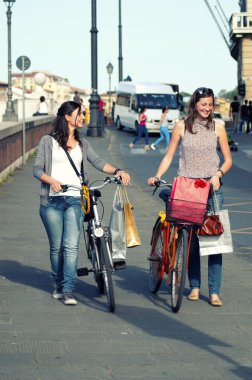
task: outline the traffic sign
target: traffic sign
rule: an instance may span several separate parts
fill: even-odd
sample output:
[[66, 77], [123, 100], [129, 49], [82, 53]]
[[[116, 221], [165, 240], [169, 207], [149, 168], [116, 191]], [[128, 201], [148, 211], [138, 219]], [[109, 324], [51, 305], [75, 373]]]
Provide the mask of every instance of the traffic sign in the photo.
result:
[[18, 69], [22, 70], [26, 70], [30, 68], [31, 63], [30, 59], [26, 56], [21, 56], [16, 60], [16, 64], [18, 68]]

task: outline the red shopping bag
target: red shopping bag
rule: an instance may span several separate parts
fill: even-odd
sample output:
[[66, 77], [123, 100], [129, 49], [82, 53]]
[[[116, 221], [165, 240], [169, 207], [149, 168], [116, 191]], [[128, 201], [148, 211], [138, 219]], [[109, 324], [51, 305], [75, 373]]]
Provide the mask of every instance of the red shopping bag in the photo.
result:
[[193, 179], [180, 176], [174, 179], [170, 200], [167, 204], [167, 219], [171, 218], [183, 221], [196, 223], [199, 224], [203, 224], [206, 208], [210, 187], [210, 183], [203, 179]]

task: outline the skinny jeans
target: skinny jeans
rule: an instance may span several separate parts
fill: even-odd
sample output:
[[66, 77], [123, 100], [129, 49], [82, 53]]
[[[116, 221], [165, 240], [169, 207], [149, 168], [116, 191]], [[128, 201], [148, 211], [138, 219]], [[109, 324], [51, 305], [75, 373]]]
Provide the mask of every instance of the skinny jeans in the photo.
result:
[[155, 147], [156, 146], [162, 141], [165, 139], [166, 141], [166, 147], [167, 149], [170, 142], [170, 134], [166, 125], [161, 125], [160, 128], [160, 136], [154, 143]]
[[78, 254], [80, 234], [82, 227], [83, 219], [83, 215], [80, 202], [80, 197], [66, 196], [49, 197], [48, 205], [40, 205], [40, 216], [45, 227], [49, 242], [50, 248], [50, 258], [53, 281], [54, 279], [55, 288], [64, 292], [72, 292], [76, 279]]
[[135, 145], [137, 141], [141, 139], [141, 138], [143, 134], [145, 138], [145, 145], [149, 145], [149, 141], [148, 130], [147, 131], [146, 125], [138, 125], [137, 132], [137, 134], [133, 141], [134, 146]]

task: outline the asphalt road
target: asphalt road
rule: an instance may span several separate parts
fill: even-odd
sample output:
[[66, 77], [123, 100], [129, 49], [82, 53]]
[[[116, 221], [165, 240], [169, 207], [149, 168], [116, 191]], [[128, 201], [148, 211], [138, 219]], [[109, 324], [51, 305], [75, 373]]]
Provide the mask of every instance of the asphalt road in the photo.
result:
[[[111, 127], [107, 130], [106, 138], [89, 138], [93, 147], [106, 160], [132, 172], [132, 184], [127, 193], [134, 206], [134, 214], [143, 245], [127, 251], [127, 269], [114, 272], [113, 277], [116, 302], [116, 313], [107, 312], [106, 297], [100, 297], [92, 275], [78, 278], [74, 293], [79, 304], [74, 307], [66, 306], [51, 297], [52, 287], [47, 238], [38, 213], [39, 194], [39, 183], [32, 176], [33, 158], [15, 172], [0, 189], [0, 380], [130, 380], [134, 379], [155, 380], [167, 379], [182, 380], [248, 380], [252, 378], [252, 266], [250, 257], [251, 247], [251, 179], [250, 136], [240, 136], [240, 149], [235, 158], [234, 168], [225, 178], [226, 205], [230, 211], [235, 245], [235, 254], [223, 256], [223, 280], [221, 297], [224, 303], [222, 308], [212, 308], [208, 302], [207, 275], [207, 258], [202, 258], [202, 284], [200, 300], [192, 303], [185, 298], [189, 291], [187, 282], [181, 309], [177, 315], [171, 311], [169, 289], [164, 282], [157, 295], [150, 294], [148, 287], [148, 260], [152, 227], [158, 211], [162, 206], [161, 200], [151, 195], [152, 191], [146, 184], [146, 178], [154, 173], [162, 154], [158, 151], [145, 153], [141, 147], [133, 152], [129, 151], [128, 144], [133, 138], [132, 134], [117, 131]], [[102, 189], [102, 198], [105, 208], [104, 222], [108, 223], [114, 191], [112, 185]], [[83, 240], [81, 240], [79, 266], [88, 265]], [[104, 178], [103, 174], [90, 167], [92, 179]], [[168, 178], [175, 176], [177, 167], [175, 159]]]

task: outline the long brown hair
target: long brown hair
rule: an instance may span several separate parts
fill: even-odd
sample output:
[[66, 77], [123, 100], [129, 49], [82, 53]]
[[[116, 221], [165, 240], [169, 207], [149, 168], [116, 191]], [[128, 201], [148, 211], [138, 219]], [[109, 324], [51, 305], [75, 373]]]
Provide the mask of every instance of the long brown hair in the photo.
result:
[[[188, 110], [188, 115], [185, 119], [185, 128], [189, 133], [194, 134], [193, 130], [193, 126], [194, 122], [198, 115], [198, 113], [196, 109], [196, 105], [198, 101], [202, 98], [212, 97], [213, 101], [213, 106], [214, 104], [214, 95], [213, 90], [209, 88], [202, 87], [195, 90], [191, 97]], [[206, 127], [206, 128], [210, 129], [213, 125], [213, 120], [212, 113], [210, 113], [207, 120]]]
[[[56, 139], [56, 140], [63, 149], [68, 149], [67, 142], [69, 136], [69, 132], [67, 120], [66, 121], [65, 114], [70, 115], [77, 109], [81, 110], [81, 107], [79, 103], [72, 101], [67, 101], [62, 104], [58, 110], [58, 111], [57, 115], [52, 124], [52, 129], [50, 135]], [[77, 129], [75, 129], [74, 132], [74, 137], [78, 142], [82, 147], [82, 143]]]

